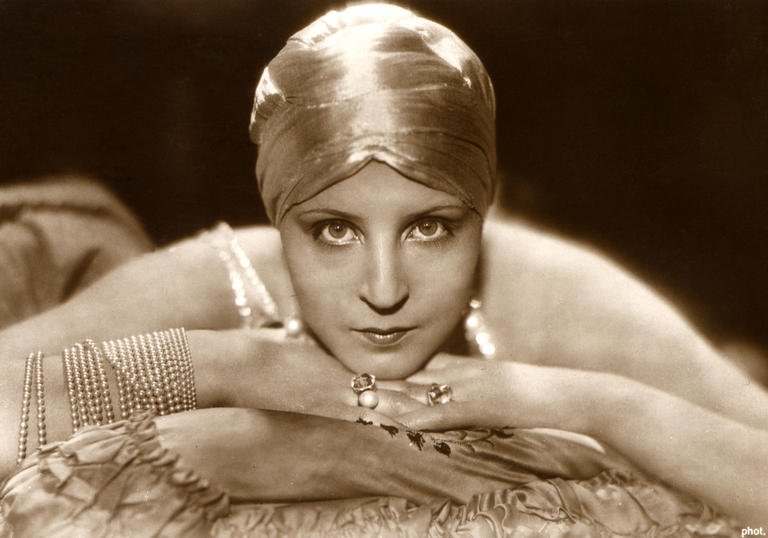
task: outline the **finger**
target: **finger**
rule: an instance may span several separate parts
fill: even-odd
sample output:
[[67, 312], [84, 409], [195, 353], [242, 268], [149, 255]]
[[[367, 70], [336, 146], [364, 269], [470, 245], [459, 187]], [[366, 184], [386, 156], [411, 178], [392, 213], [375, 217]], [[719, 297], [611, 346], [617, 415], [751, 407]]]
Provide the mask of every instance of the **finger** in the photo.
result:
[[424, 405], [429, 405], [429, 398], [428, 394], [433, 390], [433, 385], [449, 385], [453, 396], [456, 396], [458, 388], [458, 393], [465, 392], [466, 383], [461, 380], [454, 382], [444, 382], [441, 376], [432, 375], [424, 378], [430, 381], [427, 383], [397, 382], [397, 385], [393, 385], [396, 391], [404, 394]]
[[379, 389], [383, 389], [401, 392], [405, 392], [408, 385], [406, 381], [402, 380], [378, 380], [377, 378], [376, 385]]
[[415, 430], [440, 430], [457, 428], [478, 426], [472, 407], [468, 403], [458, 402], [450, 402], [450, 403], [428, 407], [424, 407], [396, 417], [403, 424], [410, 429]]
[[379, 402], [375, 409], [378, 412], [390, 416], [398, 416], [412, 412], [426, 405], [426, 400], [422, 402], [407, 395], [401, 392], [385, 390], [378, 390]]
[[401, 393], [406, 395], [420, 402], [425, 404], [427, 403], [426, 394], [429, 389], [431, 384], [420, 384], [403, 381], [390, 381], [378, 382], [377, 380], [377, 386], [384, 389]]

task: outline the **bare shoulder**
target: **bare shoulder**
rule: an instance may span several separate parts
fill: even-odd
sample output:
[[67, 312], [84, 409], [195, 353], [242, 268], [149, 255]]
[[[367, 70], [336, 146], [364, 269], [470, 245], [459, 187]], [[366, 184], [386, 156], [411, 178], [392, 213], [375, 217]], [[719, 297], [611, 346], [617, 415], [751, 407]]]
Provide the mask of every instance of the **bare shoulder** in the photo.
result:
[[255, 226], [239, 227], [235, 230], [238, 240], [254, 261], [257, 260], [267, 260], [272, 258], [281, 256], [281, 242], [278, 230], [271, 226], [265, 225], [253, 225]]
[[512, 220], [491, 220], [485, 224], [482, 281], [482, 298], [495, 329], [505, 335], [505, 344], [515, 350], [519, 361], [555, 364], [569, 363], [563, 357], [575, 349], [581, 349], [580, 365], [587, 359], [587, 351], [593, 351], [594, 360], [598, 361], [606, 354], [596, 352], [613, 349], [621, 352], [680, 337], [692, 338], [694, 332], [676, 309], [649, 286], [598, 251], [586, 245], [539, 230], [523, 222]]
[[496, 339], [499, 358], [544, 365], [593, 370], [619, 374], [677, 395], [697, 404], [747, 423], [766, 427], [765, 404], [768, 394], [731, 364], [693, 327], [670, 301], [604, 255], [587, 246], [537, 230], [522, 222], [488, 222], [485, 236], [481, 295], [492, 335]]
[[648, 306], [654, 308], [665, 302], [650, 287], [606, 255], [588, 245], [538, 229], [524, 222], [508, 219], [487, 221], [484, 233], [483, 258], [483, 281], [485, 285], [484, 291], [492, 296], [506, 292], [525, 293], [523, 288], [535, 289], [539, 300], [554, 301], [560, 306], [566, 306], [565, 301], [573, 296], [592, 301], [615, 303], [619, 299], [638, 301], [650, 301]]
[[503, 263], [518, 271], [543, 270], [550, 276], [566, 277], [570, 280], [589, 277], [596, 271], [623, 280], [630, 279], [637, 280], [604, 254], [586, 244], [539, 229], [530, 224], [511, 218], [495, 218], [486, 223], [484, 233], [484, 254], [489, 262], [496, 264]]

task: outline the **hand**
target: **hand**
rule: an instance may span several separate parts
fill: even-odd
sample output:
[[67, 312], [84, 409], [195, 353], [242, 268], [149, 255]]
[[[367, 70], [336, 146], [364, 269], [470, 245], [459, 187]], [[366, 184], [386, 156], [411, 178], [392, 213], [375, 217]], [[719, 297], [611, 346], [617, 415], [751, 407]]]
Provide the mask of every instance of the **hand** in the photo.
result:
[[428, 363], [424, 369], [411, 376], [404, 382], [389, 382], [381, 384], [395, 390], [399, 390], [426, 404], [426, 393], [432, 383], [449, 384], [453, 392], [453, 400], [446, 404], [418, 408], [395, 417], [409, 428], [417, 430], [438, 430], [465, 427], [521, 427], [526, 428], [543, 427], [581, 431], [587, 427], [583, 422], [585, 395], [592, 389], [598, 390], [606, 381], [598, 373], [560, 368], [545, 367], [512, 362], [470, 358], [447, 354], [439, 354]]
[[393, 424], [393, 417], [413, 411], [425, 405], [402, 392], [389, 390], [377, 383], [379, 403], [374, 411], [357, 405], [357, 396], [350, 387], [351, 378], [358, 373], [348, 370], [310, 338], [293, 338], [285, 335], [284, 331], [275, 329], [259, 329], [257, 330], [201, 331], [190, 332], [190, 347], [194, 343], [198, 346], [200, 358], [207, 368], [219, 400], [214, 405], [295, 412], [353, 421], [360, 420]]

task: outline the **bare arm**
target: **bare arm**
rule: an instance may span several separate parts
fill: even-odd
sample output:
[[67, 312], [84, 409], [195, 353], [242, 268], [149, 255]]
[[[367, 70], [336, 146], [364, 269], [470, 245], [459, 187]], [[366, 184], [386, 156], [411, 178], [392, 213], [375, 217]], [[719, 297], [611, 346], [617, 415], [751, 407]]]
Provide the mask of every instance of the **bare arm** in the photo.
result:
[[[211, 246], [198, 238], [192, 238], [134, 259], [118, 267], [68, 301], [44, 313], [5, 329], [0, 334], [1, 361], [22, 358], [36, 349], [55, 353], [79, 340], [90, 338], [97, 341], [171, 327], [185, 327], [189, 329], [217, 329], [237, 327], [238, 321], [233, 294], [226, 269]], [[273, 229], [262, 227], [254, 227], [237, 231], [238, 239], [271, 290], [284, 287], [280, 258], [279, 239]]]
[[[17, 443], [19, 432], [24, 372], [24, 357], [11, 359], [6, 359], [3, 376], [0, 380], [0, 439], [4, 439], [0, 446], [0, 476], [5, 476], [11, 472], [17, 455]], [[62, 361], [58, 354], [44, 357], [43, 364], [46, 411], [45, 418], [48, 442], [66, 439], [72, 432], [72, 423]], [[209, 350], [213, 343], [205, 333], [189, 333], [190, 349], [195, 355], [194, 365], [197, 370], [197, 388], [198, 406], [205, 407], [226, 404], [228, 396], [217, 383], [212, 383], [214, 372], [221, 373], [222, 380], [228, 371], [207, 358], [212, 355]], [[32, 407], [28, 445], [28, 454], [37, 446], [36, 413], [34, 403]], [[227, 353], [224, 340], [216, 339], [216, 345], [223, 353]], [[111, 391], [113, 407], [118, 410], [115, 391]], [[110, 384], [114, 388], [116, 384], [114, 377], [109, 377]], [[230, 357], [237, 351], [231, 349]]]
[[682, 397], [698, 405], [752, 426], [768, 430], [768, 393], [718, 353], [706, 339], [694, 329], [675, 308], [639, 280], [604, 257], [581, 245], [537, 231], [515, 222], [493, 222], [488, 224], [483, 300], [502, 359], [542, 365], [615, 373]]
[[[286, 337], [283, 331], [272, 329], [259, 330], [191, 331], [187, 333], [195, 375], [198, 408], [227, 407], [255, 408], [304, 413], [354, 421], [360, 418], [379, 421], [385, 415], [390, 416], [420, 406], [419, 402], [396, 391], [378, 390], [380, 401], [375, 412], [357, 406], [357, 398], [348, 385], [353, 374], [311, 340]], [[7, 360], [0, 382], [0, 451], [0, 478], [11, 472], [16, 458], [23, 390], [24, 360]], [[72, 431], [68, 396], [61, 359], [58, 355], [49, 355], [44, 360], [46, 423], [49, 442], [65, 439]], [[28, 454], [38, 446], [34, 405], [31, 413]], [[113, 408], [118, 409], [116, 380], [110, 377]], [[107, 367], [108, 376], [112, 376], [111, 369]]]
[[510, 473], [505, 473], [503, 453], [489, 459], [456, 446], [450, 457], [432, 448], [428, 441], [423, 449], [416, 448], [403, 431], [303, 414], [268, 412], [238, 408], [220, 408], [160, 417], [156, 422], [163, 447], [177, 452], [185, 464], [227, 489], [232, 497], [265, 502], [323, 500], [380, 495], [403, 497], [419, 503], [446, 496], [466, 503], [476, 493], [498, 489], [514, 483]]
[[[748, 524], [765, 525], [768, 511], [768, 432], [730, 419], [657, 389], [613, 376], [604, 383], [605, 391], [596, 395], [591, 391], [591, 400], [586, 400], [596, 418], [589, 424], [574, 424], [576, 430], [592, 435], [619, 449], [624, 455], [648, 471], [685, 491], [691, 492], [714, 506]], [[762, 414], [768, 414], [768, 407], [763, 407]]]
[[430, 382], [447, 383], [452, 386], [455, 398], [452, 403], [417, 410], [399, 417], [409, 427], [417, 429], [438, 429], [458, 427], [470, 424], [497, 427], [504, 425], [528, 428], [555, 428], [589, 435], [613, 447], [643, 470], [747, 523], [764, 523], [768, 507], [768, 432], [725, 417], [678, 397], [630, 379], [612, 374], [503, 362], [440, 356], [433, 361], [429, 368], [408, 379], [419, 384], [412, 388], [414, 397], [423, 391], [423, 385]]

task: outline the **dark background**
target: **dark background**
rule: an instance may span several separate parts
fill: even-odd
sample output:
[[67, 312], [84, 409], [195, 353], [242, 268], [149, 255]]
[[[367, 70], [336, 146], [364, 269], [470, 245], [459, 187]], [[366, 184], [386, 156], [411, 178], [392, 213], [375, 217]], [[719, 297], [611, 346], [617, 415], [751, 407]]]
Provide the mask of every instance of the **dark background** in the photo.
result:
[[[767, 218], [768, 190], [768, 3], [740, 1], [657, 1], [425, 0], [402, 3], [454, 29], [484, 60], [497, 88], [499, 159], [505, 207], [533, 223], [596, 246], [673, 298], [698, 326], [719, 342], [740, 339], [768, 348]], [[256, 0], [88, 0], [0, 0], [0, 181], [5, 182], [52, 173], [77, 172], [105, 181], [140, 217], [155, 240], [161, 244], [192, 233], [222, 218], [237, 224], [265, 221], [253, 176], [255, 149], [248, 140], [247, 127], [253, 89], [264, 66], [290, 35], [339, 2]]]

